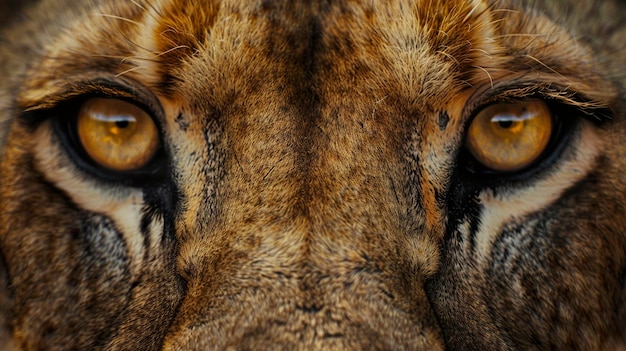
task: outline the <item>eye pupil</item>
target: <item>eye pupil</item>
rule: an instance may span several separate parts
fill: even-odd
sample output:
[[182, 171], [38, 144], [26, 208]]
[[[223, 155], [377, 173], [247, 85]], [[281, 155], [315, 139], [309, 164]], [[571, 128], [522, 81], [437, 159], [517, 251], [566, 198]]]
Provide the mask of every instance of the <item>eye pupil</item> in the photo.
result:
[[500, 127], [507, 129], [511, 127], [513, 125], [513, 121], [509, 120], [505, 120], [507, 121], [500, 121], [498, 122]]
[[127, 128], [129, 126], [130, 122], [127, 120], [119, 120], [115, 122], [115, 123], [118, 128]]

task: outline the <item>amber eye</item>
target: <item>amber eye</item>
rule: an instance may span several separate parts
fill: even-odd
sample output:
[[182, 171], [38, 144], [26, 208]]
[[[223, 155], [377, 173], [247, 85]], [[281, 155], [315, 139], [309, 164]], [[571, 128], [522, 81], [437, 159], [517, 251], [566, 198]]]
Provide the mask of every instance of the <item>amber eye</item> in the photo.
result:
[[553, 120], [551, 113], [547, 105], [542, 100], [532, 100], [512, 103], [501, 103], [490, 105], [478, 113], [472, 121], [467, 133], [466, 145], [473, 157], [485, 167], [491, 170], [501, 172], [511, 172], [523, 169], [538, 159], [547, 147], [552, 134]]
[[82, 106], [78, 114], [76, 130], [81, 143], [87, 154], [96, 162], [103, 167], [117, 171], [130, 171], [139, 169], [147, 164], [158, 150], [160, 142], [157, 128], [153, 120], [144, 110], [129, 102], [112, 98], [93, 98], [86, 101]]

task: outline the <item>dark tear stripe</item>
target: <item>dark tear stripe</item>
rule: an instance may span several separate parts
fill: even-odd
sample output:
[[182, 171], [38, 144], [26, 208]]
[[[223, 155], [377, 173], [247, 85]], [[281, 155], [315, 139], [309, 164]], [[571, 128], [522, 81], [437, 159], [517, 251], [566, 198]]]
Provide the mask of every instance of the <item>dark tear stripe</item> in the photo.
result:
[[[465, 240], [461, 235], [458, 228], [463, 222], [468, 221], [470, 225], [467, 240], [470, 240], [470, 252], [474, 253], [476, 242], [476, 233], [480, 225], [480, 218], [482, 211], [482, 206], [479, 201], [478, 197], [481, 187], [472, 184], [468, 181], [468, 177], [463, 169], [463, 164], [458, 165], [451, 178], [449, 189], [447, 191], [447, 202], [448, 220], [446, 224], [446, 232], [444, 236], [444, 242], [456, 241], [460, 244]], [[444, 250], [442, 254], [445, 256], [448, 250]], [[450, 247], [448, 244], [444, 247]]]
[[477, 196], [470, 200], [475, 205], [466, 207], [468, 211], [465, 216], [469, 221], [470, 224], [468, 236], [470, 241], [469, 246], [469, 252], [472, 254], [476, 254], [477, 238], [478, 230], [481, 222], [480, 219], [482, 212], [482, 207], [479, 203]]
[[[168, 164], [169, 173], [163, 183], [156, 187], [147, 187], [143, 189], [144, 201], [144, 207], [142, 211], [141, 226], [141, 232], [144, 238], [145, 253], [143, 259], [144, 265], [148, 263], [150, 258], [150, 224], [160, 215], [163, 219], [163, 229], [161, 241], [161, 248], [165, 254], [161, 257], [165, 260], [164, 268], [169, 270], [171, 273], [172, 282], [180, 288], [181, 297], [175, 307], [171, 310], [171, 314], [167, 319], [163, 319], [163, 325], [164, 330], [169, 330], [174, 322], [178, 314], [184, 298], [187, 294], [187, 282], [177, 273], [176, 262], [179, 250], [179, 244], [176, 238], [175, 222], [177, 216], [180, 212], [180, 204], [182, 200], [179, 190], [174, 181], [174, 171], [172, 165]], [[147, 267], [143, 266], [139, 275], [133, 285], [131, 292], [141, 283]], [[165, 336], [160, 342], [162, 348], [165, 341]], [[165, 312], [162, 317], [166, 316], [168, 312]]]
[[[154, 220], [160, 216], [163, 218], [163, 231], [161, 241], [162, 246], [168, 245], [176, 242], [175, 223], [177, 213], [180, 200], [180, 194], [176, 185], [173, 180], [171, 172], [166, 178], [164, 182], [154, 187], [147, 187], [143, 189], [144, 203], [140, 225], [140, 229], [141, 233], [144, 237], [145, 254], [148, 259], [150, 244], [150, 225]], [[169, 165], [170, 173], [173, 168]]]
[[155, 219], [159, 214], [159, 210], [149, 205], [145, 205], [142, 209], [141, 217], [140, 222], [140, 232], [143, 237], [144, 255], [142, 261], [144, 262], [148, 262], [150, 255], [151, 238], [150, 237], [150, 225]]

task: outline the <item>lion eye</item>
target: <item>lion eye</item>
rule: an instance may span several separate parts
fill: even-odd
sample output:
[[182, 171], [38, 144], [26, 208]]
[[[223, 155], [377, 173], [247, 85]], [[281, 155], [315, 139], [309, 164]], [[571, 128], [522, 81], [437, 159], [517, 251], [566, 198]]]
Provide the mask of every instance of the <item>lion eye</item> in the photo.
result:
[[133, 104], [123, 100], [111, 98], [91, 98], [83, 103], [79, 111], [76, 128], [79, 139], [88, 156], [101, 166], [116, 171], [131, 171], [139, 169], [148, 164], [159, 148], [160, 143], [158, 130], [152, 118], [142, 109]]
[[546, 103], [540, 100], [533, 100], [510, 103], [499, 103], [488, 106], [479, 112], [472, 121], [467, 133], [466, 146], [474, 158], [486, 168], [498, 172], [512, 172], [520, 170], [530, 165], [540, 157], [548, 145], [552, 135], [553, 123], [552, 115]]

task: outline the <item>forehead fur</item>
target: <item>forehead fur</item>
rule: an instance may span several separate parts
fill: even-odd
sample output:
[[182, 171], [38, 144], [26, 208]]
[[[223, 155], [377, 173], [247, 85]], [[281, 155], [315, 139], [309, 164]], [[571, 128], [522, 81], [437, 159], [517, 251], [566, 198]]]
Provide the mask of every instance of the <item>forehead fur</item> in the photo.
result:
[[[35, 69], [22, 97], [22, 106], [39, 104], [45, 96], [48, 104], [55, 102], [48, 96], [73, 77], [88, 77], [89, 72], [114, 72], [119, 76], [128, 76], [167, 96], [204, 99], [213, 86], [237, 88], [237, 79], [264, 67], [277, 67], [270, 60], [293, 61], [293, 69], [311, 71], [315, 66], [297, 65], [317, 60], [306, 56], [321, 56], [349, 70], [358, 66], [377, 72], [388, 81], [378, 83], [384, 88], [399, 90], [411, 101], [442, 100], [442, 93], [494, 82], [514, 72], [543, 72], [560, 76], [564, 85], [586, 90], [591, 85], [602, 84], [587, 52], [548, 19], [506, 3], [488, 3], [481, 1], [442, 2], [433, 7], [431, 1], [404, 1], [286, 2], [254, 1], [134, 1], [115, 4], [103, 2], [96, 11], [67, 22], [66, 33], [48, 45], [47, 58]], [[607, 96], [597, 93], [592, 98], [605, 101]], [[207, 78], [199, 84], [198, 74]], [[388, 84], [393, 75], [396, 81]], [[351, 62], [350, 57], [360, 57]]]

